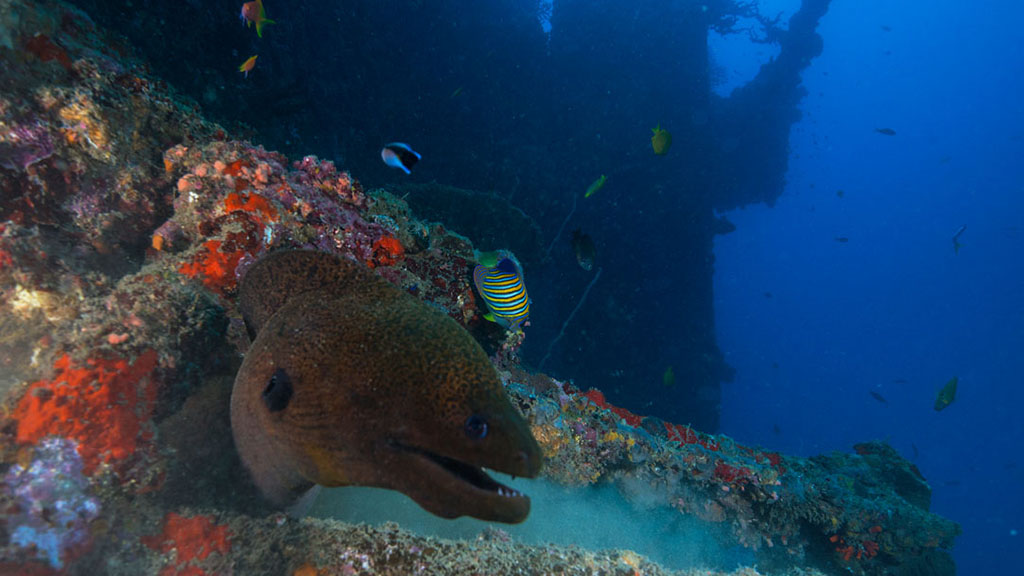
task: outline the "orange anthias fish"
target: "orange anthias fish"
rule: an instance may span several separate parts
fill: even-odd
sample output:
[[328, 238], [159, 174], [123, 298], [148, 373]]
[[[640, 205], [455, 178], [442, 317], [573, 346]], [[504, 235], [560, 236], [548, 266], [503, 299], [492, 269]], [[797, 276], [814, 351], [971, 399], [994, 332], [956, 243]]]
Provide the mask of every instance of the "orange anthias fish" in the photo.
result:
[[243, 4], [241, 10], [240, 19], [250, 27], [255, 24], [258, 37], [262, 38], [262, 30], [264, 25], [276, 23], [272, 20], [266, 18], [266, 14], [262, 0], [253, 0]]
[[257, 57], [257, 54], [247, 59], [244, 63], [239, 66], [238, 70], [245, 73], [245, 77], [247, 78], [248, 72], [254, 68]]

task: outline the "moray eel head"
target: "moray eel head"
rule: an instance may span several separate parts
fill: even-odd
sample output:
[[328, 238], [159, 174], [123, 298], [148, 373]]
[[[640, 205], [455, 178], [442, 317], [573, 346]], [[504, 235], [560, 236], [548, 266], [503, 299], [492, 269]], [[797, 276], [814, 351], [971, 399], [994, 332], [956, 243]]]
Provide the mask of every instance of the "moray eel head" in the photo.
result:
[[451, 318], [396, 288], [359, 265], [323, 253], [290, 250], [267, 256], [249, 270], [240, 287], [240, 307], [254, 340], [234, 381], [231, 411], [233, 435], [243, 461], [263, 494], [274, 503], [285, 506], [314, 484], [327, 486], [364, 485], [399, 490], [437, 516], [451, 518], [467, 515], [486, 520], [514, 523], [524, 521], [530, 509], [529, 497], [492, 479], [483, 468], [518, 476], [536, 477], [543, 458], [525, 420], [512, 406], [488, 357], [472, 337]]

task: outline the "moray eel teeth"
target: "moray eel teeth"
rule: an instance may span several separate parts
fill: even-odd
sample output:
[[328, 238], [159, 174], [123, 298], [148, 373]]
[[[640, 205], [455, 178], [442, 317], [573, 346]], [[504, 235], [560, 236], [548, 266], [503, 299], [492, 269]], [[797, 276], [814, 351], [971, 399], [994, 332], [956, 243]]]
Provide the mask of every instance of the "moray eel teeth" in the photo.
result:
[[231, 402], [232, 429], [236, 447], [255, 484], [272, 504], [288, 506], [312, 486], [368, 485], [401, 491], [427, 510], [446, 519], [466, 515], [486, 520], [514, 523], [526, 519], [531, 505], [527, 496], [492, 479], [483, 468], [516, 476], [535, 477], [540, 471], [543, 456], [525, 420], [511, 404], [489, 359], [476, 341], [452, 319], [402, 291], [357, 263], [313, 251], [283, 251], [265, 257], [251, 267], [240, 284], [239, 307], [253, 341], [236, 376]]
[[399, 450], [403, 450], [416, 455], [443, 469], [443, 471], [470, 485], [477, 490], [491, 495], [496, 494], [501, 497], [525, 499], [528, 507], [528, 498], [520, 492], [496, 481], [487, 474], [482, 468], [465, 463], [455, 459], [446, 457], [413, 447], [404, 446], [396, 442], [392, 444]]

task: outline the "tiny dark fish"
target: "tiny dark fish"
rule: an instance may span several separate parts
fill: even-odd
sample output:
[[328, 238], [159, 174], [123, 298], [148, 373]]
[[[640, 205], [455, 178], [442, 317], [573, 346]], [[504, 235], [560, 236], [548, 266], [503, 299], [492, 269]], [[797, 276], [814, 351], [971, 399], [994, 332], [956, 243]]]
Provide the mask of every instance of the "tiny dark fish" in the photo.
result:
[[886, 398], [879, 393], [875, 391], [872, 390], [868, 392], [871, 396], [873, 398], [877, 401], [881, 403], [886, 404], [888, 403]]
[[904, 384], [908, 383], [908, 380], [900, 378], [891, 381], [892, 383], [899, 384]]
[[881, 25], [881, 30], [885, 32], [889, 32], [893, 29], [890, 26], [886, 25]]
[[581, 229], [577, 228], [572, 235], [571, 241], [577, 262], [581, 268], [588, 271], [592, 270], [596, 257], [596, 249], [593, 241], [588, 234], [584, 233]]
[[835, 241], [839, 243], [847, 243], [849, 242], [849, 238], [844, 236], [840, 236], [835, 238]]
[[876, 132], [883, 135], [892, 136], [896, 135], [896, 131], [890, 128], [876, 128], [875, 131]]
[[840, 189], [836, 191], [836, 196], [841, 199], [844, 197], [845, 193], [843, 189]]
[[966, 229], [966, 225], [961, 225], [952, 237], [952, 241], [954, 249], [954, 253], [958, 255], [959, 249], [963, 246], [959, 241], [960, 236], [964, 233]]
[[764, 298], [769, 299], [773, 297], [773, 296], [772, 292], [768, 291], [765, 291], [763, 294]]
[[918, 458], [919, 452], [918, 448], [917, 448], [916, 444], [912, 443], [911, 448], [912, 446], [912, 459], [915, 460]]
[[780, 435], [782, 431], [778, 424], [774, 424], [773, 426], [773, 430], [774, 434], [779, 435]]
[[410, 175], [412, 169], [421, 158], [420, 154], [412, 150], [408, 145], [398, 142], [393, 142], [385, 145], [381, 152], [381, 157], [385, 164], [391, 167], [399, 169]]

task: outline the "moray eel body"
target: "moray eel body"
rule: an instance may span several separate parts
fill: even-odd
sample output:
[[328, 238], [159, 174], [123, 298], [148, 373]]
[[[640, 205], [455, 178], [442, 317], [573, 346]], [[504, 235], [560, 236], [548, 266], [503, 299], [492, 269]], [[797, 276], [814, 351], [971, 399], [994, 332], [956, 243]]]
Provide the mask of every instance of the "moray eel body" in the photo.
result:
[[326, 486], [363, 485], [399, 490], [435, 515], [451, 518], [467, 515], [486, 520], [515, 523], [527, 518], [530, 498], [491, 479], [481, 468], [533, 478], [541, 467], [542, 454], [526, 423], [507, 398], [493, 366], [478, 343], [452, 319], [411, 296], [356, 263], [314, 251], [282, 251], [263, 258], [248, 270], [240, 286], [240, 309], [253, 342], [235, 379], [231, 402], [232, 431], [240, 457], [265, 497], [276, 505], [287, 506], [315, 484]]

